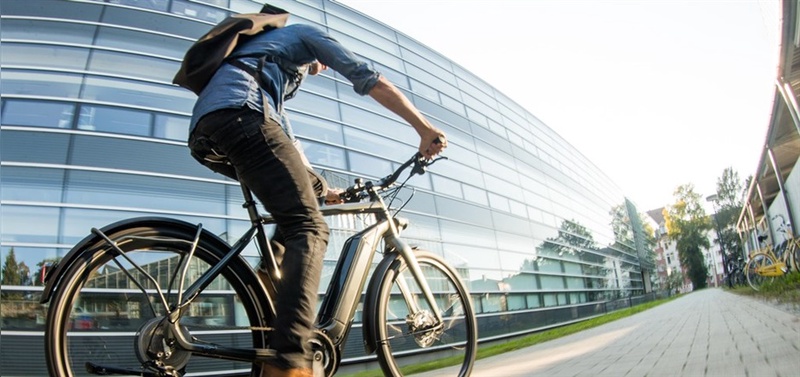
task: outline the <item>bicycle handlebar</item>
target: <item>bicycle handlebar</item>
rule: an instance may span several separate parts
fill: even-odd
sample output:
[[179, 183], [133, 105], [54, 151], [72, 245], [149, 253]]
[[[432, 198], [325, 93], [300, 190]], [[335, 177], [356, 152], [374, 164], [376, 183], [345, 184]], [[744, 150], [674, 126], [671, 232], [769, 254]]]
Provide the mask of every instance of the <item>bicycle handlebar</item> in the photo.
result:
[[392, 186], [406, 169], [413, 166], [409, 177], [417, 174], [421, 175], [425, 173], [426, 169], [437, 161], [448, 158], [443, 156], [432, 159], [427, 159], [423, 157], [421, 153], [417, 152], [407, 161], [392, 173], [376, 181], [368, 181], [364, 182], [361, 178], [356, 179], [355, 184], [345, 189], [340, 195], [343, 200], [350, 203], [357, 202], [369, 197], [369, 190], [379, 191], [386, 189]]

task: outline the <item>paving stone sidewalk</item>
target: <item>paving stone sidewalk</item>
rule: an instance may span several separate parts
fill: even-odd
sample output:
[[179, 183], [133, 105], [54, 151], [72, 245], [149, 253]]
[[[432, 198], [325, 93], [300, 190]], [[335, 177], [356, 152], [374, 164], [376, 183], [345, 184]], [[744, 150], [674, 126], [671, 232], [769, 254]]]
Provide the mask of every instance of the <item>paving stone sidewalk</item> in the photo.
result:
[[[752, 298], [740, 296], [718, 289], [706, 289], [688, 294], [638, 314], [572, 335], [516, 351], [477, 361], [472, 376], [477, 377], [551, 376], [775, 376], [800, 376], [800, 316], [796, 311], [784, 310]], [[414, 375], [414, 377], [430, 377], [442, 375], [455, 375], [455, 371], [444, 374], [441, 370]]]

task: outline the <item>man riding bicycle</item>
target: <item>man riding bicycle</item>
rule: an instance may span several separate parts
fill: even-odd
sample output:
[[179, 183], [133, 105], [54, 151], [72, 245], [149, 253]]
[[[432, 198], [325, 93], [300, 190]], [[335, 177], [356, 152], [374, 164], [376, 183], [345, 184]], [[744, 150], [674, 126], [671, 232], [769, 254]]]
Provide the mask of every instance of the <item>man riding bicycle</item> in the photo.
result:
[[[322, 263], [328, 240], [329, 230], [319, 210], [318, 199], [323, 196], [330, 201], [338, 201], [338, 191], [328, 189], [322, 177], [312, 171], [302, 152], [298, 149], [284, 110], [284, 102], [293, 96], [306, 75], [314, 75], [330, 67], [351, 82], [356, 93], [369, 96], [409, 123], [420, 136], [419, 152], [427, 159], [438, 155], [447, 145], [445, 134], [430, 123], [408, 99], [392, 83], [325, 32], [314, 26], [295, 24], [256, 35], [237, 47], [232, 56], [253, 56], [266, 53], [267, 57], [256, 76], [247, 71], [258, 71], [259, 57], [247, 57], [223, 63], [200, 94], [193, 111], [188, 144], [194, 157], [212, 170], [245, 183], [275, 219], [277, 224], [276, 238], [285, 251], [281, 265], [281, 277], [275, 288], [277, 296], [275, 329], [269, 341], [270, 347], [278, 352], [276, 360], [262, 366], [262, 376], [312, 376], [311, 352], [308, 340], [312, 335]], [[222, 155], [230, 165], [217, 163]]]

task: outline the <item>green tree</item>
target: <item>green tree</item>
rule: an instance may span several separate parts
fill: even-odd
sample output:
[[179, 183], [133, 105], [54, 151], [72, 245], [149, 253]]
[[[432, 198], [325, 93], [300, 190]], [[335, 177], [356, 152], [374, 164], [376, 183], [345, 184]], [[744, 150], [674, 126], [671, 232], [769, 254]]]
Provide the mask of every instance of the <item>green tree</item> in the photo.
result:
[[681, 271], [677, 270], [671, 272], [668, 277], [666, 283], [666, 288], [671, 292], [675, 292], [679, 290], [683, 285], [684, 277]]
[[715, 241], [726, 252], [726, 259], [742, 255], [742, 246], [736, 228], [736, 224], [742, 211], [744, 194], [743, 189], [743, 184], [739, 177], [738, 173], [730, 167], [725, 169], [717, 181], [716, 196], [713, 201], [715, 210], [714, 225], [719, 227], [719, 233]]
[[710, 222], [701, 204], [700, 195], [695, 192], [692, 184], [678, 186], [674, 194], [676, 201], [673, 205], [667, 207], [665, 219], [669, 238], [675, 242], [681, 264], [685, 269], [689, 279], [693, 284], [695, 289], [701, 289], [707, 287], [707, 280], [708, 270], [703, 256], [702, 249], [710, 249], [710, 243], [706, 235], [711, 228]]
[[12, 247], [6, 257], [3, 267], [2, 272], [2, 278], [1, 280], [3, 285], [20, 285], [22, 280], [21, 273], [20, 275], [19, 265], [16, 260], [14, 250]]

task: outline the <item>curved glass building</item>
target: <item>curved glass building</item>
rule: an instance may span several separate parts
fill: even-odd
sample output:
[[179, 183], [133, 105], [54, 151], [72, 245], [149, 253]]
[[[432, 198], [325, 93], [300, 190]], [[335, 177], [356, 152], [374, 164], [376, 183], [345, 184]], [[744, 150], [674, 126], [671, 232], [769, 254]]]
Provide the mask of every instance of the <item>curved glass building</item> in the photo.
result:
[[[121, 219], [145, 215], [167, 216], [198, 223], [230, 240], [240, 236], [249, 225], [241, 205], [241, 193], [236, 184], [196, 163], [189, 155], [185, 142], [195, 94], [170, 84], [186, 49], [214, 24], [232, 13], [258, 12], [263, 3], [246, 0], [29, 0], [2, 2], [1, 67], [2, 120], [0, 154], [2, 309], [0, 365], [4, 375], [45, 375], [40, 358], [45, 308], [38, 303], [44, 273], [93, 227], [99, 227]], [[413, 223], [406, 234], [410, 241], [445, 257], [467, 281], [478, 312], [480, 339], [497, 339], [589, 317], [650, 292], [649, 239], [633, 205], [607, 177], [570, 144], [518, 104], [454, 62], [403, 34], [340, 4], [324, 0], [270, 1], [292, 13], [291, 22], [312, 23], [326, 30], [393, 81], [429, 119], [446, 132], [450, 140], [446, 162], [437, 163], [429, 173], [411, 180], [415, 190], [403, 213]], [[311, 162], [337, 186], [346, 186], [356, 177], [382, 177], [415, 152], [418, 140], [413, 130], [370, 98], [357, 96], [347, 81], [330, 70], [305, 82], [299, 95], [287, 103], [293, 125]], [[82, 304], [97, 329], [120, 319], [134, 321], [138, 309], [99, 300]], [[331, 218], [332, 237], [320, 292], [324, 291], [344, 240], [357, 226], [355, 219]], [[344, 355], [345, 363], [370, 359], [361, 346], [361, 331], [357, 322]], [[228, 311], [211, 309], [199, 315], [223, 320]], [[97, 287], [113, 291], [112, 276]], [[254, 264], [258, 258], [257, 249], [247, 251]]]

